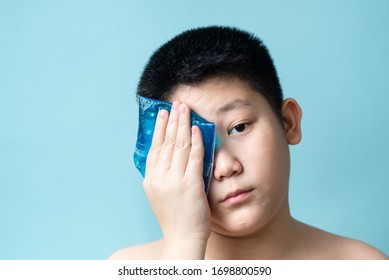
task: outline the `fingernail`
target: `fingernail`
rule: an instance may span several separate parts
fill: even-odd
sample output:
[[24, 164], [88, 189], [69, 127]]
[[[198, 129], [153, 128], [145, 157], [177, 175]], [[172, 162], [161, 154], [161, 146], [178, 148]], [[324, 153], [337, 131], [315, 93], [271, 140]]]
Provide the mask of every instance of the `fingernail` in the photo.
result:
[[183, 114], [186, 112], [186, 106], [183, 104], [181, 104], [179, 108], [180, 109], [180, 113]]
[[179, 106], [179, 102], [178, 101], [174, 101], [172, 105], [172, 109], [177, 110]]
[[163, 109], [161, 109], [158, 113], [158, 117], [161, 119], [166, 119], [167, 117], [167, 111]]

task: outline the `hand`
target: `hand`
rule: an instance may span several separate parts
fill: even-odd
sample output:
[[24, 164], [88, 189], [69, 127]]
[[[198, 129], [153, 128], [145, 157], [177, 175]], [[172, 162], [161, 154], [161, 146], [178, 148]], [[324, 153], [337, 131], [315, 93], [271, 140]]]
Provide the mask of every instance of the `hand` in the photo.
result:
[[[164, 242], [164, 257], [171, 258], [204, 258], [205, 247], [211, 231], [210, 209], [207, 200], [202, 173], [203, 169], [204, 148], [200, 129], [196, 126], [190, 127], [190, 111], [188, 106], [175, 101], [172, 106], [170, 117], [166, 110], [160, 110], [157, 119], [152, 142], [146, 164], [146, 172], [143, 184], [150, 203], [162, 230]], [[181, 255], [185, 250], [186, 256]]]

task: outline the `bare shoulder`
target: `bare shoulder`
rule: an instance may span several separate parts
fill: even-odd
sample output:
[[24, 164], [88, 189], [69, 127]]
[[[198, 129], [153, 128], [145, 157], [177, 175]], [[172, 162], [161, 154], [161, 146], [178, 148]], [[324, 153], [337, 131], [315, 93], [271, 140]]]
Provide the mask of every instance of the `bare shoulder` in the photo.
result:
[[348, 238], [340, 237], [339, 243], [340, 255], [342, 259], [349, 259], [372, 260], [388, 260], [388, 257], [382, 252], [376, 248], [370, 245], [360, 241]]
[[113, 253], [108, 259], [111, 260], [152, 260], [159, 259], [159, 257], [162, 245], [162, 240], [158, 240], [156, 241], [155, 241], [139, 245], [127, 247], [119, 250]]
[[309, 256], [309, 258], [316, 259], [325, 259], [362, 260], [387, 260], [388, 258], [385, 254], [376, 248], [370, 245], [360, 241], [345, 237], [330, 233], [326, 231], [312, 227], [307, 225], [303, 225], [304, 231], [303, 237], [305, 243], [309, 249], [305, 251]]

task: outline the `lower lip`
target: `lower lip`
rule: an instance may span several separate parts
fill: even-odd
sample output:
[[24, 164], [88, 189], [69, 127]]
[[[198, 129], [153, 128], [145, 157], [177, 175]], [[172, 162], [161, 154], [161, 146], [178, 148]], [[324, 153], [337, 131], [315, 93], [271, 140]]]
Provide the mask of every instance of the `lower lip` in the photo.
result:
[[251, 191], [243, 192], [235, 196], [227, 198], [221, 202], [225, 205], [231, 205], [243, 202], [247, 200], [250, 197], [252, 189]]

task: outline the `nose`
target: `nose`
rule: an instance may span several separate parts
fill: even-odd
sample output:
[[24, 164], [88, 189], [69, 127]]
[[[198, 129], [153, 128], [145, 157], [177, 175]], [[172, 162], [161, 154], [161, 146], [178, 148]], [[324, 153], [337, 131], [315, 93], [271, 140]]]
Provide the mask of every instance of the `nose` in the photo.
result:
[[243, 171], [243, 167], [241, 163], [234, 152], [222, 146], [217, 149], [215, 153], [214, 164], [214, 168], [213, 175], [214, 179], [220, 181], [226, 178], [233, 176], [238, 175]]

